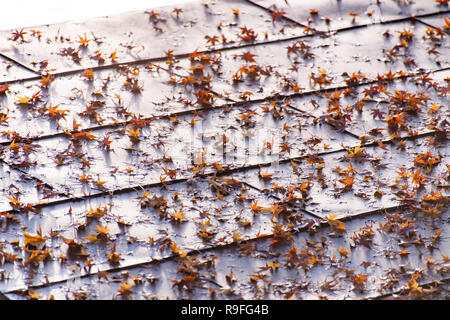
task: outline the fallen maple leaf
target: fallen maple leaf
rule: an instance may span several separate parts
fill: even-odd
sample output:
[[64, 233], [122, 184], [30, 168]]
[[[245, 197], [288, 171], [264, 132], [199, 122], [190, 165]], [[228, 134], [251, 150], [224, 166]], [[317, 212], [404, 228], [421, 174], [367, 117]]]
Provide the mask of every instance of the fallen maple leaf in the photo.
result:
[[25, 242], [24, 240], [25, 246], [26, 246], [30, 245], [34, 247], [39, 248], [43, 247], [44, 244], [46, 240], [46, 238], [42, 236], [41, 230], [39, 229], [36, 235], [32, 235], [26, 232], [24, 232]]
[[92, 81], [94, 80], [94, 74], [92, 69], [84, 69], [84, 73], [80, 76], [86, 78], [87, 80]]
[[354, 178], [353, 176], [349, 176], [346, 172], [345, 175], [345, 179], [340, 179], [339, 182], [345, 185], [345, 189], [348, 189], [352, 187], [354, 183]]
[[335, 218], [338, 216], [336, 214], [332, 214], [327, 217], [326, 218], [329, 225], [334, 229], [338, 231], [345, 231], [346, 227], [345, 223], [342, 222]]
[[258, 201], [253, 202], [255, 203], [250, 204], [250, 208], [254, 211], [257, 212], [262, 210], [264, 208], [258, 205]]
[[134, 285], [133, 283], [129, 283], [125, 282], [120, 284], [121, 289], [118, 289], [118, 293], [123, 296], [128, 296], [134, 293], [131, 289]]

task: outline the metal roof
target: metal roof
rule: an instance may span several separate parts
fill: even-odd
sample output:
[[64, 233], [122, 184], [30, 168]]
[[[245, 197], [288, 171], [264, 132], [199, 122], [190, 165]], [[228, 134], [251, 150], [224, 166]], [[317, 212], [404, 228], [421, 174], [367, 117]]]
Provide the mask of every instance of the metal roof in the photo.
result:
[[0, 32], [0, 292], [8, 299], [353, 299], [394, 297], [448, 299], [449, 258], [448, 161], [450, 29], [448, 1], [417, 1], [411, 5], [393, 1], [373, 1], [366, 7], [358, 1], [232, 1], [202, 1], [105, 17]]

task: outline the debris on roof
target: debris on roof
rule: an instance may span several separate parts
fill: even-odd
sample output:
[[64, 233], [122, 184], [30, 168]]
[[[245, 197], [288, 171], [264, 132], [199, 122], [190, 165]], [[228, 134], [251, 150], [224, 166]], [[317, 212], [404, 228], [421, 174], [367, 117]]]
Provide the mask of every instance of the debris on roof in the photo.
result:
[[281, 299], [448, 299], [450, 231], [448, 201], [450, 173], [448, 140], [450, 75], [450, 23], [448, 1], [373, 1], [363, 7], [359, 1], [317, 1], [313, 3], [266, 0], [205, 1], [105, 17], [0, 32], [0, 294], [10, 299]]

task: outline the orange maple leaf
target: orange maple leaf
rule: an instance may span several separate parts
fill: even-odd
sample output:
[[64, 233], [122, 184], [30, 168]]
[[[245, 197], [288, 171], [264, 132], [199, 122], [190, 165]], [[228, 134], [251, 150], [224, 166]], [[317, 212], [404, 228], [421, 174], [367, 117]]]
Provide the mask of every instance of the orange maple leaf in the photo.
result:
[[250, 204], [251, 209], [256, 212], [260, 211], [264, 208], [258, 205], [258, 201], [253, 202], [255, 203]]
[[345, 179], [341, 179], [338, 181], [345, 185], [345, 188], [351, 188], [354, 183], [354, 178], [353, 176], [349, 176], [346, 172], [345, 175]]
[[94, 74], [92, 69], [84, 69], [84, 73], [80, 76], [83, 77], [85, 77], [87, 80], [92, 81], [94, 80]]

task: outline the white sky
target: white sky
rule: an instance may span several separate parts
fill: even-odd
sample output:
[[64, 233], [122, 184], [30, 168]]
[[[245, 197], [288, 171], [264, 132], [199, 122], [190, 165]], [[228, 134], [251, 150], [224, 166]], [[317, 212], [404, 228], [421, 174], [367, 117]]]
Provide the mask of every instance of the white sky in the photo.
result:
[[50, 24], [72, 20], [77, 20], [101, 16], [111, 15], [126, 12], [189, 2], [193, 0], [71, 0], [67, 1], [61, 0], [1, 0], [0, 19], [0, 30], [37, 26], [46, 24]]

